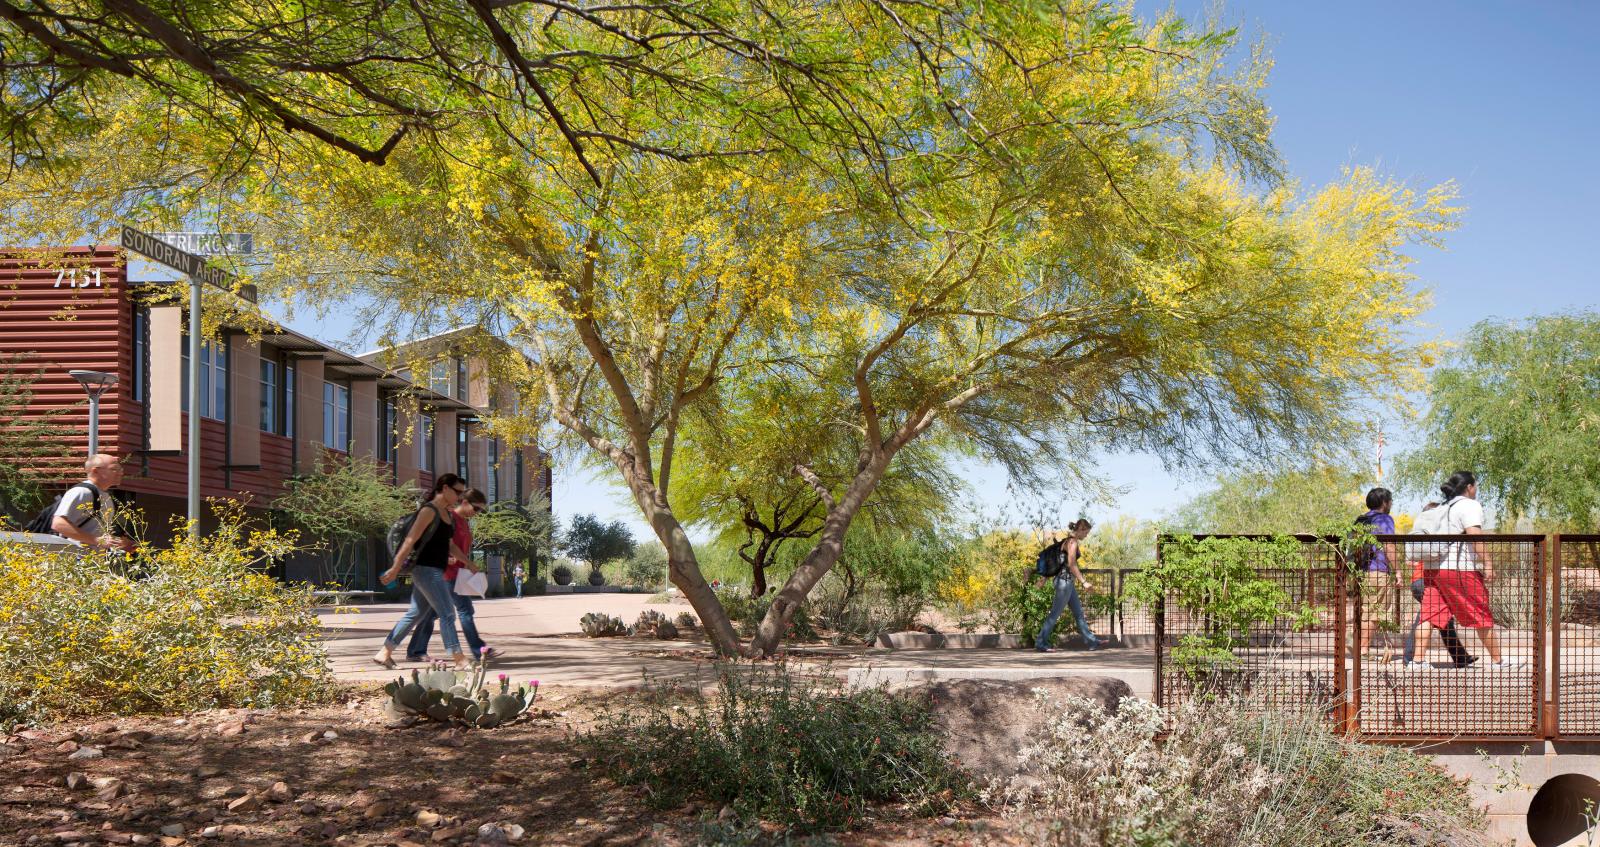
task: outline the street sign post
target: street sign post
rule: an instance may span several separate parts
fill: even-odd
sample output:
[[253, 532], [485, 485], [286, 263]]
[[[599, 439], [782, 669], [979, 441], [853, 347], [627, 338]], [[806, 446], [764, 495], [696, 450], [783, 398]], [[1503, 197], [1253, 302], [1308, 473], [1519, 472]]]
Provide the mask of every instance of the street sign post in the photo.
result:
[[[157, 263], [176, 269], [187, 277], [190, 285], [189, 376], [189, 400], [187, 466], [188, 474], [187, 513], [191, 537], [198, 538], [200, 513], [200, 467], [199, 460], [201, 437], [200, 415], [201, 313], [202, 283], [210, 283], [226, 290], [232, 290], [230, 275], [221, 269], [209, 265], [203, 257], [184, 251], [149, 234], [127, 226], [122, 226], [121, 247], [140, 254]], [[254, 287], [247, 286], [241, 293], [248, 300], [255, 302]]]

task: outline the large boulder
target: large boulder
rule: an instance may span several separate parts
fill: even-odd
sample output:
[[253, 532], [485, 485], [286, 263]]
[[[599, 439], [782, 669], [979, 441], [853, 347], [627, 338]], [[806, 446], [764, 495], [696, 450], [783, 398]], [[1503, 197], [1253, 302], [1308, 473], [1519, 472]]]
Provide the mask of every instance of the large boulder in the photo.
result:
[[1110, 712], [1125, 698], [1134, 696], [1127, 682], [1113, 677], [1076, 675], [1019, 680], [963, 679], [935, 682], [924, 687], [936, 727], [942, 733], [946, 754], [979, 779], [1004, 779], [1020, 773], [1020, 750], [1044, 728], [1047, 717], [1036, 691], [1041, 690], [1054, 700], [1073, 694], [1099, 703]]

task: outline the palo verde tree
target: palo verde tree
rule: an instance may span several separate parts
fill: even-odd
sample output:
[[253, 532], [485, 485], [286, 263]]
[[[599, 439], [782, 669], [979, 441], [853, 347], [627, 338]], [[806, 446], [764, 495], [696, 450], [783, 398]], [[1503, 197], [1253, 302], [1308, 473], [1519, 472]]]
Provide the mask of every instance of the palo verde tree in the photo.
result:
[[[396, 146], [381, 169], [360, 166], [333, 145], [308, 143], [272, 160], [252, 159], [189, 198], [273, 245], [272, 264], [256, 273], [266, 291], [330, 302], [352, 291], [370, 294], [389, 333], [479, 321], [526, 349], [530, 358], [499, 356], [497, 375], [523, 386], [572, 441], [612, 466], [669, 555], [669, 572], [725, 654], [770, 655], [803, 599], [838, 561], [849, 529], [906, 451], [931, 441], [999, 461], [1025, 482], [1046, 478], [1096, 447], [1154, 450], [1172, 461], [1307, 449], [1348, 435], [1354, 402], [1410, 385], [1427, 353], [1403, 332], [1426, 301], [1410, 284], [1405, 247], [1434, 241], [1453, 221], [1448, 188], [1418, 193], [1364, 170], [1310, 193], [1281, 180], [1261, 91], [1264, 61], [1233, 56], [1234, 34], [1193, 28], [1172, 17], [1142, 22], [1123, 6], [1090, 0], [830, 5], [816, 29], [784, 29], [786, 41], [841, 61], [828, 67], [850, 86], [797, 90], [770, 84], [766, 65], [678, 40], [653, 45], [646, 68], [607, 67], [590, 117], [662, 149], [736, 152], [721, 156], [667, 155], [616, 142], [575, 149], [544, 111], [506, 107], [534, 91], [518, 75], [484, 73], [488, 94], [428, 130], [439, 143]], [[837, 478], [797, 469], [822, 504], [822, 525], [750, 643], [742, 643], [703, 576], [673, 496], [678, 457], [707, 443], [683, 425], [697, 408], [785, 395], [819, 397], [811, 412], [839, 428], [847, 461]], [[100, 178], [85, 162], [101, 154], [84, 140], [71, 167], [45, 171], [62, 186]], [[203, 136], [150, 118], [133, 96], [118, 116], [141, 132]], [[689, 99], [655, 68], [705, 83]], [[177, 161], [149, 184], [189, 186]]]
[[1600, 364], [1600, 314], [1585, 312], [1534, 318], [1524, 321], [1485, 321], [1474, 326], [1449, 361], [1430, 374], [1427, 404], [1417, 448], [1401, 457], [1400, 476], [1410, 487], [1438, 497], [1438, 484], [1455, 470], [1473, 469], [1488, 499], [1507, 523], [1526, 516], [1548, 527], [1592, 531], [1600, 524]]

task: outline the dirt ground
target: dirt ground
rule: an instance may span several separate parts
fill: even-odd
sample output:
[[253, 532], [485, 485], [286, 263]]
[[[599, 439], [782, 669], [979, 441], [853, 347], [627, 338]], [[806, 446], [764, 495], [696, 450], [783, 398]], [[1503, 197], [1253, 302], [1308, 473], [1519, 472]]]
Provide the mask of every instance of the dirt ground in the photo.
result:
[[[384, 697], [375, 684], [356, 684], [336, 703], [311, 709], [206, 711], [182, 717], [122, 718], [29, 730], [0, 739], [0, 845], [82, 844], [229, 845], [503, 845], [681, 845], [719, 843], [718, 809], [693, 805], [657, 813], [644, 805], [635, 789], [615, 786], [582, 760], [571, 739], [612, 692], [580, 688], [541, 689], [539, 707], [517, 723], [488, 731], [463, 732], [428, 723], [396, 727], [380, 711]], [[921, 821], [885, 807], [866, 830], [810, 841], [789, 841], [770, 825], [756, 842], [858, 845], [985, 844], [1018, 843], [1001, 822], [974, 808], [957, 817]]]

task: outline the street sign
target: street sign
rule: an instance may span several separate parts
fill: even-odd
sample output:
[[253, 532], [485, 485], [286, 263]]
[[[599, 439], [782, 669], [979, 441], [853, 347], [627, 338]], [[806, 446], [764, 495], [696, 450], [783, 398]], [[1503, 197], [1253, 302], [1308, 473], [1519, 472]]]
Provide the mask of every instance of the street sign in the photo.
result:
[[[121, 232], [121, 247], [145, 256], [154, 262], [171, 267], [191, 278], [232, 291], [231, 278], [228, 273], [207, 263], [204, 257], [188, 252], [159, 239], [153, 235], [124, 225]], [[254, 286], [244, 286], [240, 293], [247, 301], [256, 302]]]
[[221, 255], [247, 255], [253, 253], [253, 233], [179, 232], [158, 232], [150, 234], [155, 238], [185, 251], [204, 256]]

